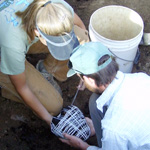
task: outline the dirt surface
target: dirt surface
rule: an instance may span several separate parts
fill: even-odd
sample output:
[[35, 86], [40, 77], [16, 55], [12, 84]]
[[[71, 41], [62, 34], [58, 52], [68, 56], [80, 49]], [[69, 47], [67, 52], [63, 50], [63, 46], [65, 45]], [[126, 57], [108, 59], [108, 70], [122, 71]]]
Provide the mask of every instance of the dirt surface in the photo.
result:
[[[45, 123], [32, 113], [32, 111], [22, 104], [21, 104], [7, 100], [1, 97], [0, 100], [0, 150], [67, 150], [72, 150], [74, 149], [60, 142], [59, 139], [50, 132], [50, 128]], [[128, 7], [134, 10], [140, 14], [143, 19], [145, 27], [144, 28], [144, 32], [150, 32], [150, 4], [148, 0], [131, 0], [133, 1], [125, 0], [122, 1], [118, 0], [67, 0], [68, 3], [70, 3], [76, 12], [82, 19], [88, 30], [89, 21], [91, 14], [97, 9], [104, 6], [109, 5], [120, 5]], [[75, 76], [70, 78], [65, 82], [59, 84], [62, 89], [64, 102], [64, 106], [70, 104], [76, 91], [76, 86], [78, 85], [79, 79]], [[133, 72], [139, 72], [141, 71], [150, 74], [150, 55], [149, 46], [139, 46], [140, 51], [141, 53], [138, 65], [134, 65]], [[91, 93], [86, 90], [83, 92], [79, 92], [79, 93], [75, 102], [75, 105], [79, 107], [83, 112], [85, 116], [89, 116], [88, 104], [88, 100]], [[88, 140], [88, 143], [96, 145], [96, 138], [93, 137]], [[36, 62], [33, 57], [30, 62]]]

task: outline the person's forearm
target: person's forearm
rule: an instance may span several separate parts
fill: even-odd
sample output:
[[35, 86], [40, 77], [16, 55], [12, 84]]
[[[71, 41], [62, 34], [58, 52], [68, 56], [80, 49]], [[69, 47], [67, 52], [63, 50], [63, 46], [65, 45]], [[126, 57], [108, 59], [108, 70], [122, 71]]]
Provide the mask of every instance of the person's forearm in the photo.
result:
[[51, 125], [50, 124], [52, 120], [52, 117], [49, 113], [45, 108], [35, 96], [29, 88], [30, 87], [26, 86], [22, 89], [19, 89], [18, 92], [24, 101], [37, 115], [43, 120], [47, 122], [47, 124]]
[[81, 28], [86, 30], [86, 28], [83, 22], [77, 14], [75, 12], [74, 17], [74, 24], [80, 27]]
[[27, 105], [42, 119], [47, 122], [47, 124], [51, 125], [50, 124], [52, 120], [52, 117], [46, 109], [40, 102], [28, 86], [26, 82], [26, 79], [25, 72], [22, 73], [17, 75], [10, 75], [9, 77], [12, 83], [16, 89], [18, 93], [22, 98]]

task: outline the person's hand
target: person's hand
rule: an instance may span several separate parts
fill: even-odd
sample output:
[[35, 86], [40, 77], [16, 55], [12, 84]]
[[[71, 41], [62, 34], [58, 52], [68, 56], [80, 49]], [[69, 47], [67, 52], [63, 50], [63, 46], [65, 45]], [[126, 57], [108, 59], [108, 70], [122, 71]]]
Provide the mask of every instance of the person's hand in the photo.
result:
[[91, 131], [91, 135], [90, 136], [96, 135], [95, 134], [95, 129], [93, 123], [91, 119], [87, 117], [85, 117], [86, 121], [89, 126]]
[[89, 145], [85, 142], [83, 141], [79, 138], [75, 136], [72, 136], [68, 134], [64, 133], [63, 136], [64, 134], [65, 139], [59, 138], [62, 142], [67, 144], [71, 146], [72, 147], [77, 148], [82, 150], [86, 150], [90, 145]]
[[82, 91], [85, 89], [85, 86], [83, 81], [81, 79], [77, 88]]

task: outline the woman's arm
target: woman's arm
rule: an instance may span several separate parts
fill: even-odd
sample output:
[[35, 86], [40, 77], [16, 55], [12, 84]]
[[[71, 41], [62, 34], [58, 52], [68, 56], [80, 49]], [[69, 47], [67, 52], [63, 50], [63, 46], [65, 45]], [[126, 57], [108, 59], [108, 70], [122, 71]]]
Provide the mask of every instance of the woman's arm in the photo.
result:
[[74, 24], [80, 27], [81, 28], [86, 30], [86, 28], [83, 22], [80, 18], [75, 12], [74, 15]]
[[17, 91], [24, 101], [38, 116], [45, 121], [46, 121], [46, 122], [49, 126], [52, 120], [52, 116], [49, 113], [36, 97], [28, 86], [26, 82], [26, 77], [24, 72], [18, 75], [9, 75], [9, 77], [12, 83], [15, 87]]

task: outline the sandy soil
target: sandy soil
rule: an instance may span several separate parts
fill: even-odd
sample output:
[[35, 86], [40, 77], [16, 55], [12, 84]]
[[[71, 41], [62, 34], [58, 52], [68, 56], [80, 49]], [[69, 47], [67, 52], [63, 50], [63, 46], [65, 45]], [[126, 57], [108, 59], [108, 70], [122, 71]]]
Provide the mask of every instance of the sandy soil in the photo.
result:
[[[52, 134], [49, 127], [42, 121], [33, 114], [32, 111], [25, 106], [21, 104], [7, 100], [1, 97], [0, 100], [0, 150], [64, 150], [69, 149], [67, 150], [72, 150], [74, 149], [60, 142], [57, 137]], [[125, 0], [122, 1], [118, 0], [65, 0], [70, 3], [76, 12], [82, 19], [88, 30], [89, 21], [91, 14], [96, 10], [101, 7], [108, 5], [120, 5], [128, 7], [134, 10], [140, 14], [143, 19], [145, 27], [144, 28], [144, 32], [150, 32], [150, 19], [149, 21], [150, 15], [150, 3], [146, 0], [131, 0], [133, 1]], [[79, 79], [75, 76], [70, 78], [65, 82], [59, 83], [62, 89], [64, 101], [64, 106], [70, 104], [76, 91], [76, 86], [78, 85]], [[141, 71], [150, 74], [150, 55], [149, 46], [139, 46], [141, 54], [138, 65], [134, 65], [133, 72], [137, 72]], [[83, 92], [79, 92], [79, 93], [75, 102], [75, 105], [79, 107], [83, 112], [85, 116], [89, 116], [88, 104], [88, 100], [91, 93], [86, 90]], [[88, 140], [88, 143], [96, 145], [96, 138], [93, 137]], [[36, 58], [30, 58], [31, 62], [36, 62]]]

